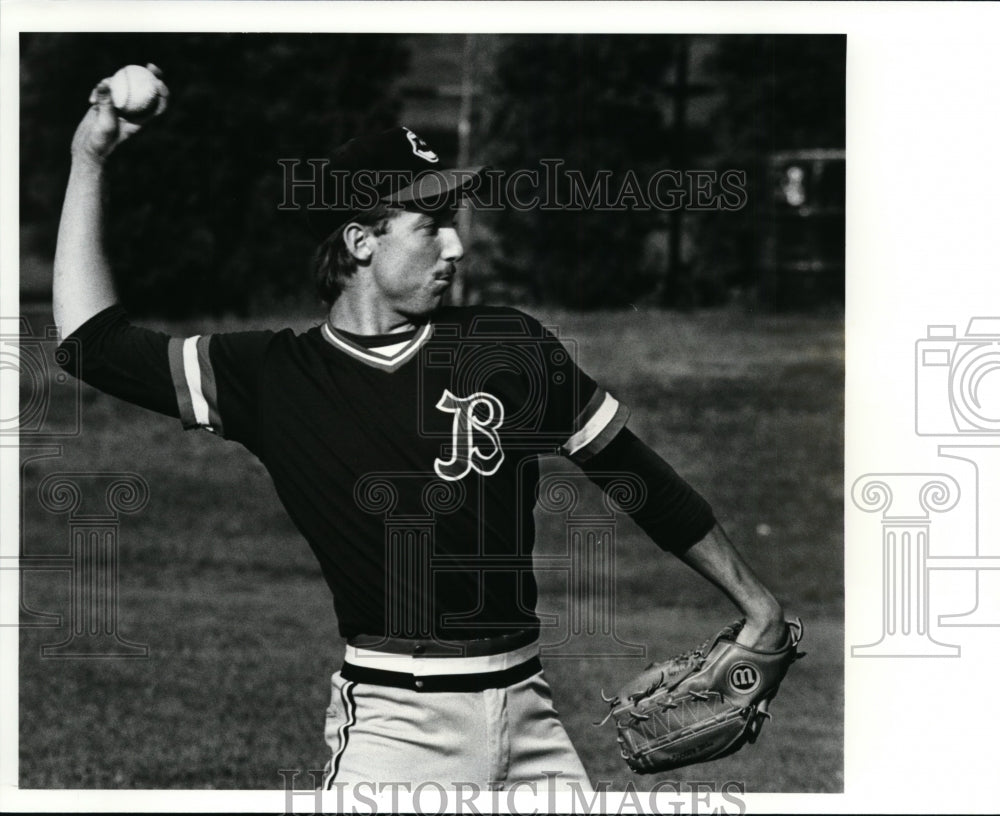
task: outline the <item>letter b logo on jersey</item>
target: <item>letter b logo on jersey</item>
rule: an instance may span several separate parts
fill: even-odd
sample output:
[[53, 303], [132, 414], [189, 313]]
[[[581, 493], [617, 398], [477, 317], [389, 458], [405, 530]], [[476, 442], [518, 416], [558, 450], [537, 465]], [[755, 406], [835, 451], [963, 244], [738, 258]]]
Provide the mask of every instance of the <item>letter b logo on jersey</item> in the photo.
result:
[[453, 414], [451, 459], [435, 458], [434, 469], [438, 476], [446, 480], [455, 481], [462, 479], [472, 470], [486, 476], [494, 474], [503, 462], [504, 454], [501, 448], [498, 430], [504, 421], [504, 408], [499, 399], [486, 392], [477, 392], [467, 397], [457, 397], [446, 388], [435, 408]]

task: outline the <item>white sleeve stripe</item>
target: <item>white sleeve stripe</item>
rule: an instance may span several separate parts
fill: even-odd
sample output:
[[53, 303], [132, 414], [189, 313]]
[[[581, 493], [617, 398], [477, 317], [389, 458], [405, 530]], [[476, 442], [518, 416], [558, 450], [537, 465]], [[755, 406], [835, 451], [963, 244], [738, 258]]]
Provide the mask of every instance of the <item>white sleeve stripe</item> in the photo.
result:
[[566, 455], [572, 455], [591, 443], [615, 417], [619, 407], [618, 401], [610, 394], [605, 393], [604, 399], [598, 409], [592, 417], [581, 429], [571, 436], [562, 447]]
[[183, 347], [183, 364], [195, 420], [198, 425], [206, 426], [210, 424], [209, 407], [202, 390], [201, 370], [199, 364], [197, 345], [200, 334], [185, 339]]

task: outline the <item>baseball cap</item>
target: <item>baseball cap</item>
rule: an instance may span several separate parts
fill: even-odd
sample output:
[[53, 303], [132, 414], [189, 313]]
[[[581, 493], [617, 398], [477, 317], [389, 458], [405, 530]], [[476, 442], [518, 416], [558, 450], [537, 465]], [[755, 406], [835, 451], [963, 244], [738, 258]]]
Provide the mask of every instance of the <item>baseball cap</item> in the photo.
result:
[[383, 203], [431, 211], [452, 204], [463, 192], [473, 185], [485, 166], [462, 168], [441, 168], [438, 154], [419, 136], [409, 128], [398, 126], [373, 134], [354, 138], [332, 152], [327, 170], [329, 176], [323, 209], [306, 209], [308, 227], [317, 238], [325, 238], [337, 228], [361, 213]]

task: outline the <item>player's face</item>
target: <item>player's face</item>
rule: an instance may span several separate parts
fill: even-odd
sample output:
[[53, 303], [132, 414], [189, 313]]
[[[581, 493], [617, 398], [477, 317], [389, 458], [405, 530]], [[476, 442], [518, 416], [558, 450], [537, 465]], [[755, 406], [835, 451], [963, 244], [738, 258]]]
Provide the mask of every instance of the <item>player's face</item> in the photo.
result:
[[374, 243], [371, 266], [372, 279], [385, 306], [398, 314], [409, 317], [426, 315], [439, 306], [455, 275], [455, 264], [463, 256], [463, 248], [455, 226], [456, 210], [450, 209], [435, 212], [401, 211], [390, 220], [387, 232], [379, 236], [371, 236]]

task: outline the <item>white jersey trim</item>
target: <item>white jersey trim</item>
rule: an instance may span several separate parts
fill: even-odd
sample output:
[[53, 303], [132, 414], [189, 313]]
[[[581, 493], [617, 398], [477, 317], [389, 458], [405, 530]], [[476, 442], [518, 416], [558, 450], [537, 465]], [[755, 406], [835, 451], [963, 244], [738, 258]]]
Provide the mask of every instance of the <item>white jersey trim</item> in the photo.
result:
[[535, 642], [517, 649], [499, 654], [468, 657], [433, 656], [419, 656], [404, 654], [393, 654], [350, 646], [346, 647], [344, 661], [355, 666], [422, 676], [474, 674], [501, 671], [521, 665], [539, 655], [539, 642]]
[[201, 371], [198, 356], [197, 342], [201, 335], [196, 335], [185, 339], [183, 346], [183, 362], [185, 375], [192, 404], [192, 408], [195, 420], [200, 425], [206, 426], [210, 425], [209, 405], [202, 391]]
[[563, 446], [563, 449], [567, 455], [573, 455], [591, 443], [608, 425], [615, 417], [619, 408], [619, 402], [609, 393], [605, 393], [604, 398], [600, 406], [593, 416], [581, 429], [571, 436]]
[[[339, 349], [362, 361], [381, 368], [394, 369], [412, 357], [430, 336], [433, 326], [429, 323], [424, 326], [420, 332], [408, 342], [389, 344], [378, 351], [374, 349], [365, 349], [346, 341], [335, 333], [328, 324], [324, 323], [322, 327], [323, 338]], [[395, 349], [390, 355], [384, 352], [388, 349]]]
[[405, 348], [408, 344], [407, 341], [390, 345], [370, 348], [369, 351], [379, 355], [383, 357], [390, 358]]

